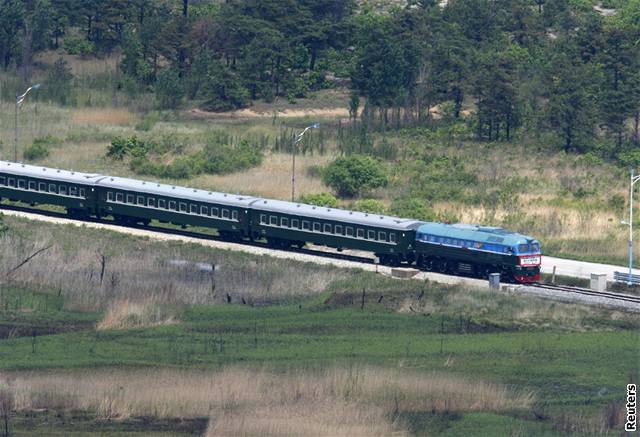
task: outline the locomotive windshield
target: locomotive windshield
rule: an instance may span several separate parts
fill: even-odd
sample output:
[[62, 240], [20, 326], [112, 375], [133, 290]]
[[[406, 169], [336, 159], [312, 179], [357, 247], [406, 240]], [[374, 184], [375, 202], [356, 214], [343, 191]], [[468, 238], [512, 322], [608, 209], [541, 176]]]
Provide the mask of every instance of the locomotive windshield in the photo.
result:
[[537, 243], [525, 244], [519, 244], [517, 247], [517, 251], [519, 254], [523, 254], [534, 253], [536, 254], [540, 252], [540, 247], [539, 243], [535, 242]]

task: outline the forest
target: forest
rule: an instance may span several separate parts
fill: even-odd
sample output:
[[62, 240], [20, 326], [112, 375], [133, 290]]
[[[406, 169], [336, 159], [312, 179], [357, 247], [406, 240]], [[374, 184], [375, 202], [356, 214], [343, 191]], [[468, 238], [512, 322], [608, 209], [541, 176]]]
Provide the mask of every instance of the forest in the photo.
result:
[[[158, 109], [198, 106], [214, 112], [247, 107], [258, 99], [268, 102], [283, 98], [292, 103], [320, 89], [346, 87], [351, 91], [350, 114], [364, 132], [394, 130], [410, 127], [430, 127], [436, 123], [454, 123], [462, 119], [476, 140], [494, 142], [512, 141], [551, 142], [559, 151], [586, 153], [627, 166], [640, 163], [640, 35], [640, 2], [636, 0], [608, 0], [597, 5], [587, 0], [425, 0], [378, 4], [349, 0], [230, 0], [223, 2], [198, 0], [171, 1], [167, 0], [1, 0], [0, 5], [0, 66], [6, 71], [16, 73], [15, 89], [27, 85], [38, 68], [37, 53], [58, 48], [69, 54], [101, 58], [117, 53], [119, 69], [112, 86], [132, 94], [153, 92]], [[63, 58], [47, 70], [42, 98], [73, 105], [73, 74]], [[1, 89], [5, 101], [14, 98], [12, 84]]]

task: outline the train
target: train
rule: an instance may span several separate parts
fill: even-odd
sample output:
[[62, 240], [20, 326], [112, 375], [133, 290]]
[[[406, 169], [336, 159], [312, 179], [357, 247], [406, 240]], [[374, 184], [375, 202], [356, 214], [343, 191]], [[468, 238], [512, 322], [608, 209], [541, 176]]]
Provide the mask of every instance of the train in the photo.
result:
[[539, 240], [500, 228], [475, 225], [437, 223], [251, 196], [210, 191], [118, 177], [56, 169], [0, 160], [0, 198], [35, 206], [41, 204], [63, 207], [69, 216], [76, 219], [107, 218], [125, 225], [148, 225], [153, 221], [177, 225], [215, 229], [221, 238], [236, 241], [264, 241], [268, 246], [279, 249], [300, 248], [310, 243], [342, 250], [355, 250], [373, 253], [380, 264], [392, 266], [411, 266], [423, 270], [485, 278], [492, 273], [499, 273], [506, 280], [522, 283], [539, 282], [542, 254]]

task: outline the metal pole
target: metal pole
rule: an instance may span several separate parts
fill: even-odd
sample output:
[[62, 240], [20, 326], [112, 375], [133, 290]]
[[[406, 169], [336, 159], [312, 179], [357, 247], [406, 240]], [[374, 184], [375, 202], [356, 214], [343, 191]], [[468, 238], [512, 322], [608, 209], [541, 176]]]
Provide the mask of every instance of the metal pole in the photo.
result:
[[633, 244], [633, 236], [632, 232], [633, 222], [633, 195], [634, 175], [634, 171], [633, 167], [630, 171], [630, 204], [629, 227], [629, 272], [627, 285], [630, 286], [632, 285], [632, 262], [633, 254], [632, 250]]
[[291, 197], [291, 201], [294, 202], [295, 200], [295, 162], [297, 143], [298, 143], [297, 138], [295, 142], [294, 140], [292, 155], [292, 178]]
[[15, 130], [14, 135], [14, 162], [18, 162], [17, 161], [18, 135], [18, 96], [19, 96], [16, 92], [15, 107], [15, 113], [14, 128]]

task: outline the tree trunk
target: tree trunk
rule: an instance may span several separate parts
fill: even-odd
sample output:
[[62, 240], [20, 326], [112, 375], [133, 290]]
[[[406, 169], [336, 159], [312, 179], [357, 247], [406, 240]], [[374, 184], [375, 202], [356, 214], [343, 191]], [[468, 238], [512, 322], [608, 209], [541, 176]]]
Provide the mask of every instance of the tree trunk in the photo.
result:
[[640, 126], [640, 111], [636, 111], [634, 115], [634, 119], [633, 138], [633, 142], [636, 146], [640, 144], [640, 134], [639, 130]]

